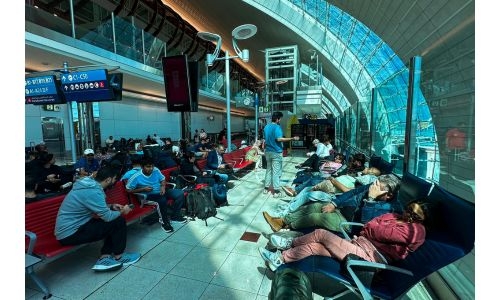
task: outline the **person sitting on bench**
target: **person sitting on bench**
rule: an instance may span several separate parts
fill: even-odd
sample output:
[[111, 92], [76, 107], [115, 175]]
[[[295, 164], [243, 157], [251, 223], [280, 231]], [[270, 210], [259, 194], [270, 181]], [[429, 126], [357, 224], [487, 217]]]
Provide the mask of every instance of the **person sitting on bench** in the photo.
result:
[[99, 169], [94, 178], [87, 176], [75, 182], [72, 189], [67, 195], [60, 206], [56, 220], [54, 233], [58, 241], [63, 245], [78, 245], [96, 241], [104, 240], [100, 257], [92, 269], [96, 271], [108, 271], [117, 269], [137, 262], [142, 256], [138, 253], [128, 253], [124, 252], [127, 242], [127, 227], [125, 219], [122, 215], [128, 214], [132, 209], [129, 205], [111, 204], [106, 203], [104, 190], [116, 183], [118, 170], [109, 165]]
[[321, 142], [317, 139], [314, 139], [312, 143], [313, 143], [314, 147], [316, 147], [316, 150], [312, 152], [309, 152], [306, 154], [309, 158], [301, 164], [297, 165], [296, 168], [311, 168], [313, 172], [318, 172], [319, 170], [319, 161], [322, 159], [326, 159], [330, 157], [330, 153], [327, 147]]
[[[154, 166], [152, 158], [146, 157], [141, 160], [141, 169], [131, 176], [127, 182], [126, 188], [129, 193], [140, 193], [146, 195], [146, 200], [158, 203], [158, 211], [160, 218], [160, 222], [163, 230], [168, 233], [173, 232], [173, 228], [170, 223], [170, 220], [177, 223], [186, 223], [187, 219], [181, 215], [181, 209], [184, 203], [184, 192], [180, 189], [166, 189], [166, 179], [159, 169]], [[173, 215], [171, 219], [167, 211], [167, 199], [173, 199]]]
[[224, 162], [223, 155], [225, 151], [224, 145], [220, 144], [210, 151], [207, 157], [207, 169], [215, 172], [215, 174], [219, 176], [219, 182], [224, 184], [228, 182], [229, 178], [228, 174], [222, 173], [219, 171], [224, 171], [225, 168], [230, 169], [231, 167], [230, 165]]

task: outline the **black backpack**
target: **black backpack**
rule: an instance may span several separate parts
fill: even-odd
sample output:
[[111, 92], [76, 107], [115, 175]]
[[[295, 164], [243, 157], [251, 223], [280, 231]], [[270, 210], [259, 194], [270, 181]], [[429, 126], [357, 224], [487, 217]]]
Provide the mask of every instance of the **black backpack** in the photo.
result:
[[192, 218], [197, 218], [205, 221], [206, 226], [208, 226], [207, 222], [207, 218], [214, 217], [221, 220], [223, 219], [216, 217], [217, 211], [215, 202], [213, 198], [212, 190], [209, 186], [205, 186], [200, 188], [196, 188], [190, 192], [187, 196], [188, 215]]

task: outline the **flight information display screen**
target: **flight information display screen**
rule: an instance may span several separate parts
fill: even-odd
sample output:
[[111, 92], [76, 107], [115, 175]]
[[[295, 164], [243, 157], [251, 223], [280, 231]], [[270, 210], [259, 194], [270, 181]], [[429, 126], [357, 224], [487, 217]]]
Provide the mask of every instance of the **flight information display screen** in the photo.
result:
[[60, 75], [62, 91], [67, 101], [87, 102], [100, 101], [113, 100], [114, 96], [113, 91], [108, 82], [107, 70], [104, 69], [94, 70], [74, 72]]
[[45, 105], [46, 104], [60, 104], [65, 103], [64, 99], [60, 93], [56, 79], [54, 75], [45, 75], [47, 76], [25, 77], [25, 104]]

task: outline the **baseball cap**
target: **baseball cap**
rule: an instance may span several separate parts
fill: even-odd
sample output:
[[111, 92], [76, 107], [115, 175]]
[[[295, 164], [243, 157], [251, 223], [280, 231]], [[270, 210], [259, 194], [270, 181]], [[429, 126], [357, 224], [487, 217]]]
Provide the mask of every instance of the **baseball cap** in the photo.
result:
[[91, 148], [84, 150], [84, 155], [94, 154], [94, 153], [93, 149], [89, 149]]
[[246, 142], [247, 141], [243, 140], [242, 139], [241, 144], [246, 144]]
[[318, 139], [314, 139], [312, 143], [314, 144], [318, 144], [319, 142], [319, 140]]

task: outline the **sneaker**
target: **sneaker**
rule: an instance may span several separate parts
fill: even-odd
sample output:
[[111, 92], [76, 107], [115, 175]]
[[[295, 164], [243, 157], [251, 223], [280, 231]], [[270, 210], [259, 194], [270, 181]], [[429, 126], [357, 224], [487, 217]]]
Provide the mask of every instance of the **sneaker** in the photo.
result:
[[120, 259], [115, 260], [123, 264], [123, 266], [127, 266], [136, 262], [140, 259], [141, 255], [140, 253], [123, 253]]
[[269, 240], [270, 240], [270, 239], [272, 235], [272, 233], [267, 233], [263, 232], [261, 233], [263, 237]]
[[283, 196], [281, 192], [282, 191], [276, 190], [275, 190], [272, 195], [274, 199], [275, 198], [282, 198]]
[[295, 197], [297, 194], [295, 190], [293, 188], [285, 186], [282, 186], [283, 191], [284, 189], [285, 194], [286, 194], [291, 197]]
[[229, 180], [226, 184], [227, 189], [231, 189], [235, 187], [236, 186], [236, 182], [238, 181], [235, 180]]
[[281, 257], [281, 251], [272, 252], [261, 247], [259, 247], [259, 252], [262, 258], [266, 261], [268, 266], [273, 273], [282, 263], [283, 265], [283, 261]]
[[290, 249], [292, 245], [293, 238], [288, 237], [284, 237], [274, 234], [276, 235], [271, 235], [270, 240], [271, 244], [280, 250], [283, 250]]
[[100, 258], [92, 268], [92, 270], [99, 272], [104, 271], [111, 271], [120, 269], [123, 265], [122, 263], [118, 261], [111, 257], [103, 257], [105, 258]]
[[177, 217], [179, 218], [175, 218], [171, 219], [171, 221], [172, 223], [181, 224], [187, 223], [188, 219], [187, 221], [187, 218], [183, 217]]
[[170, 223], [166, 223], [168, 224], [161, 224], [162, 229], [167, 233], [170, 233], [174, 231], [174, 230]]
[[72, 182], [68, 182], [66, 183], [62, 185], [61, 184], [61, 189], [65, 189], [72, 186], [73, 183]]

